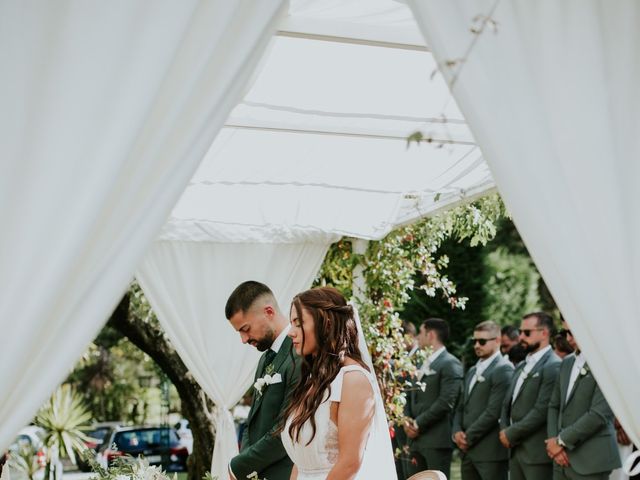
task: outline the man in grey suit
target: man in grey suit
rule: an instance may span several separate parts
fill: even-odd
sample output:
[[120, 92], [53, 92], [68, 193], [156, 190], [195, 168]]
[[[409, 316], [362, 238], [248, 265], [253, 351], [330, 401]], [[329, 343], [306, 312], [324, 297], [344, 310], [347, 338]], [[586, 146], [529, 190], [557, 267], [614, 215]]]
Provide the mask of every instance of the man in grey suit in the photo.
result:
[[442, 319], [431, 318], [424, 321], [419, 330], [418, 341], [421, 348], [430, 347], [433, 351], [418, 371], [418, 382], [423, 383], [424, 389], [416, 388], [408, 392], [405, 412], [407, 419], [404, 428], [409, 439], [408, 443], [412, 460], [405, 463], [405, 473], [407, 477], [423, 470], [439, 470], [449, 477], [453, 447], [451, 425], [454, 410], [460, 391], [463, 375], [462, 365], [459, 360], [449, 353], [444, 345], [449, 336], [449, 325]]
[[500, 351], [500, 328], [495, 322], [485, 321], [475, 327], [473, 336], [474, 350], [479, 360], [465, 375], [462, 393], [453, 422], [454, 441], [462, 453], [461, 480], [508, 480], [508, 450], [498, 441], [499, 421], [502, 405], [513, 374], [514, 368], [510, 361], [504, 358]]
[[500, 441], [507, 448], [511, 448], [509, 465], [510, 480], [548, 480], [552, 478], [552, 463], [546, 451], [544, 442], [547, 436], [547, 410], [560, 365], [560, 360], [551, 348], [550, 341], [554, 331], [553, 319], [545, 312], [535, 312], [524, 316], [521, 323], [520, 334], [520, 341], [528, 353], [527, 357], [516, 367], [511, 384], [507, 392], [503, 405], [500, 423], [502, 429], [499, 435]]
[[553, 480], [607, 480], [612, 470], [620, 467], [620, 459], [617, 447], [614, 425], [614, 416], [586, 362], [584, 356], [566, 324], [563, 320], [563, 333], [576, 354], [569, 355], [563, 360], [551, 399], [548, 412], [548, 427], [547, 452], [554, 461]]

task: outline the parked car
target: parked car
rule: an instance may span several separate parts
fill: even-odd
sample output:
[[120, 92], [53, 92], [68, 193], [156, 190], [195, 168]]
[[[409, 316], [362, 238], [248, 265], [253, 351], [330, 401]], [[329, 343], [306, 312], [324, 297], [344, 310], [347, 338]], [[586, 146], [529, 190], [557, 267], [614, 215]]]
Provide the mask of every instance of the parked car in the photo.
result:
[[[85, 433], [91, 440], [85, 442], [86, 447], [97, 452], [103, 443], [105, 438], [110, 432], [113, 429], [120, 426], [122, 422], [117, 422], [113, 421], [111, 422], [98, 422], [93, 424]], [[80, 457], [78, 460], [78, 468], [85, 473], [91, 470], [90, 466]]]
[[193, 437], [192, 432], [189, 425], [189, 421], [185, 419], [181, 419], [179, 422], [174, 425], [176, 431], [180, 440], [181, 444], [185, 446], [190, 455], [192, 453], [193, 445]]
[[133, 457], [143, 456], [151, 465], [159, 465], [168, 472], [182, 472], [187, 470], [187, 459], [189, 454], [186, 447], [180, 443], [176, 430], [169, 427], [160, 427], [138, 426], [136, 427], [115, 427], [106, 435], [97, 455], [97, 461], [105, 468], [111, 464], [118, 457], [129, 455]]

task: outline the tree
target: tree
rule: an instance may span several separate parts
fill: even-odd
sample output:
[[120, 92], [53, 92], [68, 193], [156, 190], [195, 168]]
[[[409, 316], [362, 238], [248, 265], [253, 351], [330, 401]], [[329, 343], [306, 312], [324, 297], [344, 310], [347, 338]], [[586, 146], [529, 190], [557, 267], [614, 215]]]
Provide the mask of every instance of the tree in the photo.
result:
[[189, 421], [193, 436], [193, 451], [189, 458], [188, 480], [199, 480], [210, 470], [215, 434], [210, 418], [210, 413], [214, 406], [188, 370], [161, 328], [140, 288], [134, 284], [123, 298], [111, 316], [107, 324], [126, 337], [137, 347], [151, 357], [174, 385], [180, 398], [182, 415]]
[[411, 297], [411, 292], [419, 288], [429, 297], [440, 296], [450, 309], [464, 309], [468, 298], [458, 296], [456, 286], [445, 273], [450, 259], [438, 251], [447, 239], [468, 240], [471, 246], [484, 244], [496, 234], [498, 220], [506, 214], [503, 204], [497, 195], [491, 195], [471, 204], [460, 206], [436, 216], [393, 231], [382, 240], [369, 243], [366, 253], [362, 255], [353, 253], [350, 240], [343, 240], [331, 246], [315, 285], [332, 285], [339, 289], [348, 297], [352, 295], [353, 273], [355, 266], [361, 266], [366, 283], [362, 296], [356, 299], [376, 372], [383, 394], [388, 416], [395, 421], [402, 420], [405, 400], [405, 378], [415, 372], [415, 366], [406, 354], [400, 313]]

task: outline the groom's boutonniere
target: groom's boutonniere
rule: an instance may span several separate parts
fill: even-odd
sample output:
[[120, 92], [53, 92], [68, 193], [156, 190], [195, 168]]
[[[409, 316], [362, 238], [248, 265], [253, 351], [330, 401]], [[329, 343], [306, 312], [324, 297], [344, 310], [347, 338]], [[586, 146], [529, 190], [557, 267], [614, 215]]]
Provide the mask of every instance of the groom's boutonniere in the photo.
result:
[[253, 386], [260, 396], [264, 387], [270, 385], [277, 384], [282, 382], [282, 378], [280, 373], [274, 373], [275, 369], [273, 365], [268, 365], [265, 369], [265, 374], [262, 378], [257, 379]]
[[484, 377], [481, 375], [477, 375], [476, 377], [476, 381], [479, 383], [481, 383], [485, 381], [485, 377]]
[[580, 373], [582, 376], [586, 376], [589, 372], [588, 366], [586, 365], [581, 368]]

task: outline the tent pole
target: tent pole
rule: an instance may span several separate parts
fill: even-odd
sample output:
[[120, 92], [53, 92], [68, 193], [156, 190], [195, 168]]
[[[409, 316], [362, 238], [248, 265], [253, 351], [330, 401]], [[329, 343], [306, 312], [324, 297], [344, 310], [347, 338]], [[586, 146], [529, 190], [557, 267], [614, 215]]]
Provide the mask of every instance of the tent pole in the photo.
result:
[[[356, 300], [361, 301], [365, 298], [366, 282], [364, 275], [364, 268], [362, 264], [357, 264], [353, 271], [353, 298]], [[369, 242], [368, 240], [354, 238], [352, 241], [352, 250], [354, 254], [362, 255], [366, 252]]]

